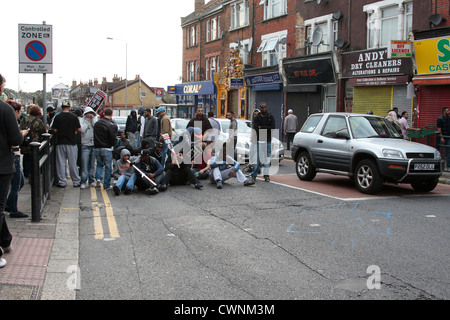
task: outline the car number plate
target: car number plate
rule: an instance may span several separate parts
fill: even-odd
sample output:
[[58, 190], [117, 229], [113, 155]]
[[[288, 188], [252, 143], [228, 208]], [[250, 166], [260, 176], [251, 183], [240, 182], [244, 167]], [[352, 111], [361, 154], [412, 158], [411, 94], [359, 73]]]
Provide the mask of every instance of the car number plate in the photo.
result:
[[415, 164], [414, 165], [414, 170], [421, 171], [430, 170], [434, 170], [435, 168], [435, 164], [425, 164], [417, 163]]

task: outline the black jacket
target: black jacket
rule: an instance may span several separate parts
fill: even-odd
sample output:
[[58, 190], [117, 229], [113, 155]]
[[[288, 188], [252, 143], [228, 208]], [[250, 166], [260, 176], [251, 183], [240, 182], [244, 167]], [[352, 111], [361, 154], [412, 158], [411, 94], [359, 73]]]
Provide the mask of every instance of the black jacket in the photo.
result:
[[[275, 129], [275, 120], [271, 113], [267, 113], [267, 116], [264, 117], [260, 112], [254, 119], [253, 124], [253, 128], [256, 132], [258, 141], [269, 141], [270, 143], [272, 133], [271, 131]], [[266, 134], [261, 131], [261, 138], [260, 135], [260, 130], [266, 130], [267, 134], [267, 140], [265, 138]]]
[[13, 108], [5, 102], [0, 101], [0, 175], [12, 174], [15, 172], [14, 159], [14, 154], [11, 148], [13, 146], [17, 146], [21, 144], [23, 140], [23, 137], [19, 129]]
[[117, 138], [117, 126], [113, 122], [106, 118], [101, 118], [103, 119], [98, 120], [94, 126], [94, 148], [114, 148]]
[[131, 115], [130, 114], [127, 118], [125, 130], [125, 132], [130, 132], [134, 133], [138, 131], [138, 121], [137, 117], [135, 117]]

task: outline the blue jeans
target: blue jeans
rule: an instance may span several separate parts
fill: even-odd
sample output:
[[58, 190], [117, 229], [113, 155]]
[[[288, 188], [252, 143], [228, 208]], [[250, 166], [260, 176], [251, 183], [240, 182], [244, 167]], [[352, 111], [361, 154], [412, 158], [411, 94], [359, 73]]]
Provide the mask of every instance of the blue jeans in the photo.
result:
[[20, 156], [15, 156], [15, 168], [16, 170], [12, 177], [11, 186], [8, 198], [6, 202], [6, 207], [9, 208], [11, 214], [17, 214], [18, 212], [17, 204], [18, 200], [18, 194], [24, 185], [24, 176], [20, 166]]
[[95, 175], [95, 162], [96, 158], [93, 146], [88, 146], [82, 145], [81, 156], [81, 184], [86, 184], [87, 181], [89, 181], [89, 185], [95, 181], [94, 173]]
[[[97, 163], [96, 172], [96, 180], [103, 180], [103, 185], [104, 189], [108, 189], [111, 185], [112, 163], [112, 150], [104, 148], [95, 148], [94, 150]], [[103, 167], [104, 169], [104, 176], [103, 173]]]
[[[262, 164], [263, 166], [263, 173], [264, 177], [269, 175], [269, 170], [271, 158], [271, 142], [257, 142], [256, 149], [256, 162], [252, 159], [250, 163], [254, 165], [253, 170], [251, 174], [252, 178], [257, 176]], [[261, 155], [260, 152], [261, 147], [266, 147], [266, 150], [262, 150]]]
[[167, 154], [170, 152], [167, 145], [163, 142], [163, 148], [161, 152], [161, 164], [164, 168], [165, 165], [165, 162]]
[[124, 185], [128, 188], [132, 190], [134, 189], [134, 187], [137, 177], [136, 173], [134, 173], [129, 177], [128, 177], [125, 175], [121, 175], [118, 180], [117, 179], [116, 185], [121, 191]]

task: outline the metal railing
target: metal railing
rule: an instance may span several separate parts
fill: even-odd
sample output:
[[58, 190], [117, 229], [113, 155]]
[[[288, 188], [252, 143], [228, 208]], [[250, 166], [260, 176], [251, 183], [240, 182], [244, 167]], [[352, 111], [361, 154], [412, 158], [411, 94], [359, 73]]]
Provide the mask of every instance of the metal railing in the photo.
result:
[[55, 151], [54, 136], [50, 134], [47, 133], [43, 134], [44, 140], [42, 143], [34, 142], [30, 143], [31, 151], [31, 208], [32, 222], [41, 222], [41, 213], [47, 199], [50, 199], [51, 195], [50, 191], [56, 175], [55, 172], [55, 162], [56, 164]]
[[[445, 135], [441, 135], [439, 132], [436, 136], [436, 142], [437, 148], [441, 153], [442, 158], [446, 160], [444, 162], [444, 166], [448, 171], [450, 168], [445, 166], [447, 166], [446, 152], [449, 148], [450, 150], [450, 136]], [[448, 139], [447, 142], [447, 144], [441, 144], [441, 138]]]

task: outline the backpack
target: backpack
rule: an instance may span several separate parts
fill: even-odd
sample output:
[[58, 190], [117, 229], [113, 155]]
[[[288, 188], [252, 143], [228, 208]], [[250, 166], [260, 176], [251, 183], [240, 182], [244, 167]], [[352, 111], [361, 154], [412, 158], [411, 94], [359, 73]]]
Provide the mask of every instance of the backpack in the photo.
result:
[[[31, 130], [29, 130], [27, 134], [23, 139], [23, 141], [20, 147], [28, 147], [33, 140], [33, 136]], [[21, 128], [22, 130], [29, 129], [33, 126], [34, 122], [38, 120], [39, 118], [37, 117], [29, 124], [30, 125], [24, 128]]]

